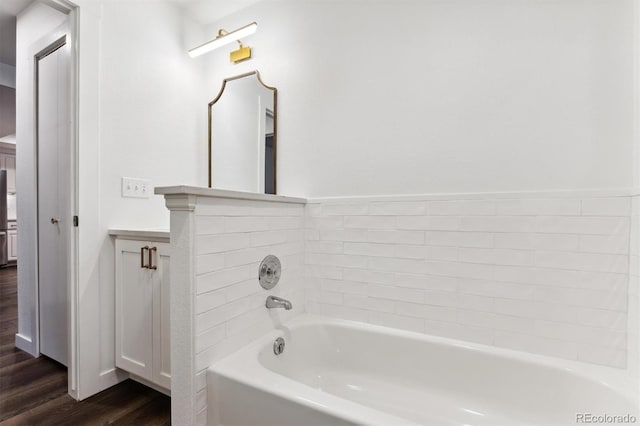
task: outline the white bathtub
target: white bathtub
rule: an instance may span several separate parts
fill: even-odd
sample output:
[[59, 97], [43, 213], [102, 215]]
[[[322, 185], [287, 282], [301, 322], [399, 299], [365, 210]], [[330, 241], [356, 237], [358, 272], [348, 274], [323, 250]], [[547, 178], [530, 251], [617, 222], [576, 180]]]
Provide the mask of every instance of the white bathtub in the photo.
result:
[[[210, 367], [207, 372], [208, 425], [274, 425], [283, 426], [360, 424], [365, 425], [531, 425], [553, 424], [575, 425], [577, 414], [638, 416], [637, 392], [632, 384], [625, 382], [622, 371], [408, 332], [355, 322], [334, 320], [308, 315], [303, 315]], [[273, 341], [282, 336], [287, 343], [283, 354], [276, 356], [273, 351]]]

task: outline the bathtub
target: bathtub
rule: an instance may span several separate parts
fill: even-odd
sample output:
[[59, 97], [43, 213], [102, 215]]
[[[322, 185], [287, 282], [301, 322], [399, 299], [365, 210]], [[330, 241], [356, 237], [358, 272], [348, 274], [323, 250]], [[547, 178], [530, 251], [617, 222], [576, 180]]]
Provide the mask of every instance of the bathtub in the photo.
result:
[[[624, 416], [629, 421], [638, 420], [637, 391], [632, 383], [627, 383], [619, 370], [524, 353], [355, 322], [329, 319], [310, 315], [302, 315], [232, 355], [213, 364], [207, 371], [208, 425], [256, 425], [291, 426], [314, 425], [572, 425], [579, 424], [577, 416]], [[275, 355], [273, 347], [276, 337], [284, 337], [285, 347], [283, 354]]]

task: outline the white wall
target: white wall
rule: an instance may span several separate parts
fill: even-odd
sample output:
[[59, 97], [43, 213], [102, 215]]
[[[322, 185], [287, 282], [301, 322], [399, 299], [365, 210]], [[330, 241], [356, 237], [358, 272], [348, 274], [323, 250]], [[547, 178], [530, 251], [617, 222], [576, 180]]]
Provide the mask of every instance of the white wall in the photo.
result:
[[[153, 196], [149, 199], [121, 199], [121, 176], [149, 178], [154, 186], [172, 184], [206, 185], [206, 101], [199, 96], [202, 78], [200, 67], [192, 62], [186, 53], [191, 32], [200, 30], [198, 26], [183, 18], [175, 6], [163, 1], [133, 2], [110, 0], [101, 3], [98, 34], [81, 34], [81, 82], [87, 85], [81, 95], [91, 97], [91, 104], [81, 104], [81, 123], [91, 125], [90, 133], [80, 132], [81, 189], [80, 194], [80, 283], [84, 297], [80, 302], [79, 323], [85, 329], [80, 341], [85, 380], [81, 385], [81, 397], [86, 397], [111, 384], [114, 365], [114, 278], [113, 241], [107, 234], [108, 228], [168, 228], [169, 216], [162, 197]], [[99, 55], [84, 59], [83, 54], [95, 55], [85, 43], [87, 39], [96, 42]], [[82, 67], [91, 68], [83, 77]], [[105, 381], [98, 381], [95, 377], [106, 377]], [[96, 335], [100, 340], [100, 345], [96, 345]]]
[[112, 0], [105, 3], [102, 16], [100, 99], [101, 136], [100, 151], [101, 201], [105, 207], [103, 221], [106, 226], [122, 225], [143, 228], [168, 228], [169, 214], [162, 197], [152, 196], [151, 200], [127, 199], [121, 197], [121, 176], [149, 178], [154, 186], [185, 184], [206, 186], [207, 163], [206, 158], [207, 143], [206, 138], [207, 100], [199, 93], [203, 83], [202, 69], [187, 54], [182, 32], [188, 33], [199, 30], [199, 26], [184, 19], [173, 5], [162, 1], [140, 1]]
[[[206, 100], [198, 97], [202, 84], [202, 66], [192, 62], [186, 53], [201, 28], [184, 18], [174, 5], [160, 1], [78, 0], [79, 22], [79, 180], [78, 305], [77, 317], [78, 397], [84, 398], [121, 380], [114, 367], [114, 280], [113, 243], [106, 231], [112, 227], [141, 228], [168, 228], [169, 216], [161, 196], [148, 199], [124, 199], [120, 197], [121, 176], [149, 178], [153, 185], [190, 184], [206, 185]], [[35, 216], [34, 156], [33, 145], [19, 145], [18, 163], [18, 209], [20, 232], [20, 282], [35, 283], [36, 266], [33, 260], [36, 246]], [[24, 48], [39, 34], [57, 26], [65, 16], [39, 3], [21, 15], [18, 22], [19, 60], [27, 61]], [[32, 336], [35, 331], [35, 287], [21, 286], [19, 330]], [[18, 75], [18, 84], [25, 88], [18, 104], [18, 122], [23, 134], [31, 127], [31, 76]]]
[[259, 31], [244, 41], [254, 48], [254, 59], [238, 65], [228, 63], [228, 47], [197, 60], [208, 61], [207, 86], [211, 100], [222, 78], [259, 68], [266, 83], [279, 88], [279, 192], [286, 195], [325, 196], [609, 188], [631, 187], [632, 183], [634, 47], [634, 2], [597, 0], [517, 1], [504, 0], [394, 1], [304, 1], [285, 0], [261, 2], [209, 26], [211, 36], [219, 28], [233, 29], [255, 20]]

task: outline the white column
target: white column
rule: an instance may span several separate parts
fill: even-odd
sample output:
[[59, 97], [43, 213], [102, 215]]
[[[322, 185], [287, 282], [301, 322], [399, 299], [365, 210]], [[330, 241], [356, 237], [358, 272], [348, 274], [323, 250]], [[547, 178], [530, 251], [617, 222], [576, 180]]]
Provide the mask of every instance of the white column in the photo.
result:
[[195, 347], [195, 306], [196, 294], [195, 271], [195, 214], [196, 196], [186, 194], [182, 195], [165, 195], [165, 202], [170, 211], [170, 244], [171, 248], [170, 265], [170, 301], [171, 377], [171, 416], [172, 424], [181, 425], [194, 425], [196, 421]]

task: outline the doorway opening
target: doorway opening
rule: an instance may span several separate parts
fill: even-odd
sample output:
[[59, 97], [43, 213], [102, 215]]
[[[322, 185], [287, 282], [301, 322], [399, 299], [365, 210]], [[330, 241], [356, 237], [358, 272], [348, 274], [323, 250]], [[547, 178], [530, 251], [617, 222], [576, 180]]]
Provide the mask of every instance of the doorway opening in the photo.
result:
[[65, 372], [67, 392], [74, 398], [78, 397], [76, 324], [78, 255], [77, 250], [78, 233], [75, 227], [78, 203], [77, 84], [77, 34], [78, 8], [65, 0], [33, 1], [20, 12], [17, 20], [16, 61], [17, 79], [16, 83], [17, 115], [16, 137], [17, 165], [18, 264], [17, 275], [18, 330], [15, 336], [15, 346], [35, 357], [44, 356], [55, 361], [60, 368], [67, 367]]

